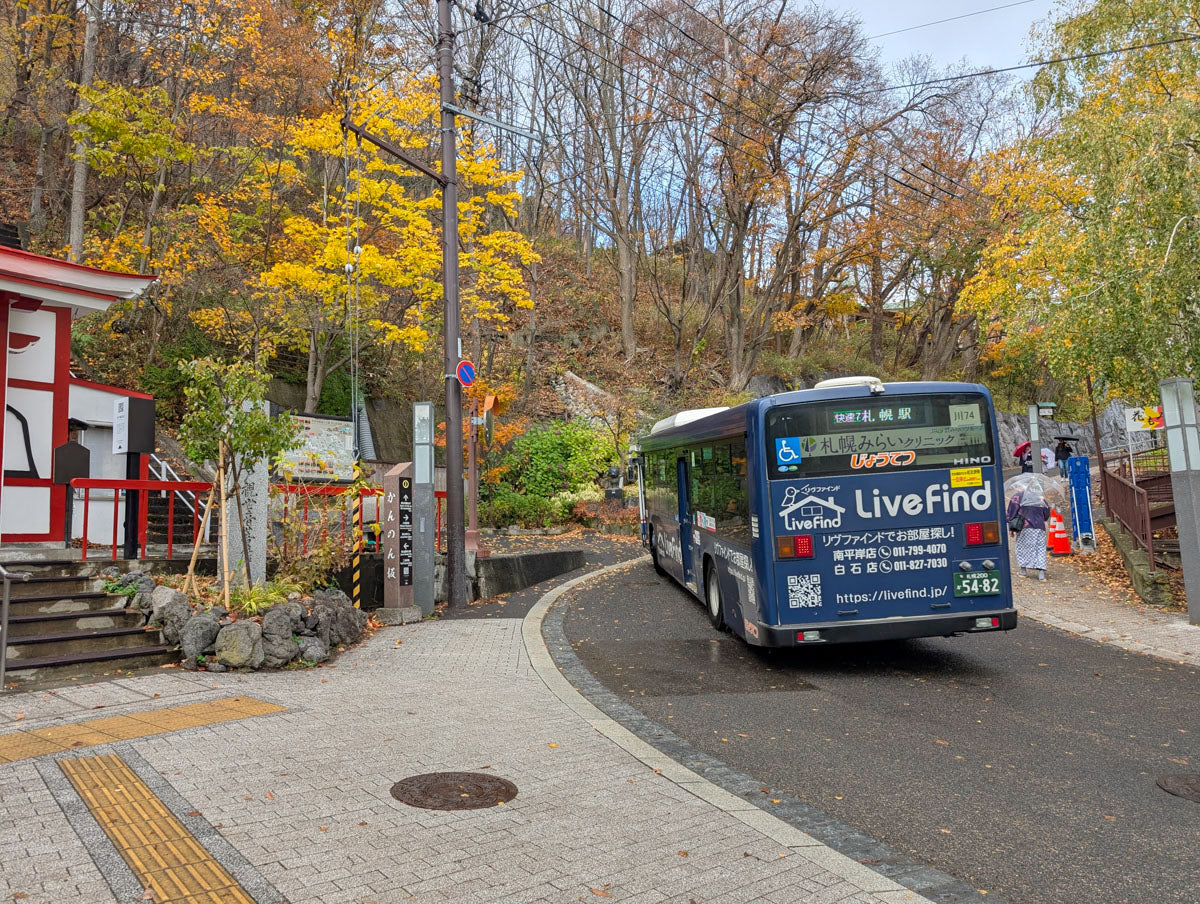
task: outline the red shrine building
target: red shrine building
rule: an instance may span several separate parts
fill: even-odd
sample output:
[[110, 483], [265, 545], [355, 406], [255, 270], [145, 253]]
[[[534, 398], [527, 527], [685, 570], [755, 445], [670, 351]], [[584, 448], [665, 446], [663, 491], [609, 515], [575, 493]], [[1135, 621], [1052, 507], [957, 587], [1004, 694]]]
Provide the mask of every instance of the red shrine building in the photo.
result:
[[[125, 478], [125, 457], [112, 454], [113, 399], [150, 396], [81, 379], [71, 372], [71, 325], [74, 319], [139, 296], [157, 277], [104, 271], [14, 249], [0, 246], [0, 327], [6, 337], [7, 352], [0, 360], [0, 379], [4, 388], [3, 465], [0, 471], [0, 544], [63, 542], [68, 487], [52, 482], [52, 451], [67, 442], [72, 430], [90, 453], [90, 477]], [[111, 493], [107, 500], [94, 499], [88, 541], [107, 544], [112, 540]], [[81, 535], [81, 506], [75, 506], [73, 538]], [[110, 516], [105, 517], [98, 507], [106, 507]]]

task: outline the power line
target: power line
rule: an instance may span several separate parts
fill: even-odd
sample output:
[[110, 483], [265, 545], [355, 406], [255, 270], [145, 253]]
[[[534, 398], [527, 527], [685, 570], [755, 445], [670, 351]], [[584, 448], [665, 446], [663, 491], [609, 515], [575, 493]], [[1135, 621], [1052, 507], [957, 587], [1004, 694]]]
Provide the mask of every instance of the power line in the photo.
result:
[[925, 23], [870, 36], [865, 40], [874, 40], [937, 25], [972, 17], [992, 12], [1011, 8], [1028, 4], [1036, 0], [1019, 0], [1015, 2], [1006, 4]]
[[982, 70], [881, 88], [880, 92], [922, 87], [1004, 73], [1065, 63], [1081, 61], [1106, 56], [1200, 40], [1200, 35], [1191, 35], [1176, 38], [1127, 46], [1123, 47], [1068, 56], [1007, 67]]
[[[701, 10], [690, 0], [680, 0], [688, 9], [714, 26], [741, 46], [774, 68], [789, 81], [793, 80], [792, 75], [781, 67], [776, 62], [759, 51], [749, 46], [720, 22], [711, 18]], [[677, 23], [665, 17], [644, 0], [635, 0], [641, 7], [657, 16], [680, 32], [685, 37], [706, 52], [715, 56], [720, 56], [717, 50], [701, 40], [697, 36], [686, 31]], [[605, 14], [619, 22], [635, 34], [650, 40], [649, 36], [633, 28], [632, 24], [615, 16], [607, 10], [602, 9]], [[739, 67], [734, 66], [738, 72], [753, 79], [751, 75]], [[719, 78], [713, 78], [723, 89], [728, 87]], [[1033, 0], [1022, 0], [1012, 5], [1019, 5]], [[672, 52], [660, 43], [654, 42], [668, 52]], [[893, 149], [903, 153], [903, 149], [890, 145]], [[936, 171], [926, 165], [926, 168], [939, 175]], [[779, 92], [775, 92], [777, 97], [781, 96]], [[757, 123], [765, 128], [765, 124]], [[917, 28], [924, 26], [913, 26]]]

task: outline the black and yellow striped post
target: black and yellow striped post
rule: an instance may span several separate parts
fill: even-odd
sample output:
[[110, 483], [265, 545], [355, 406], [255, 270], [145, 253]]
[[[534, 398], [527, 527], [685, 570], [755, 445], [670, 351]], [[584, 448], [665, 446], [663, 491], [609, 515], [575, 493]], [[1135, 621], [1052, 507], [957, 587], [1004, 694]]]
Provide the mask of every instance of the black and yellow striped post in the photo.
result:
[[364, 533], [361, 515], [361, 494], [355, 494], [352, 503], [352, 509], [354, 548], [352, 559], [352, 600], [354, 608], [361, 608], [361, 557], [364, 539]]

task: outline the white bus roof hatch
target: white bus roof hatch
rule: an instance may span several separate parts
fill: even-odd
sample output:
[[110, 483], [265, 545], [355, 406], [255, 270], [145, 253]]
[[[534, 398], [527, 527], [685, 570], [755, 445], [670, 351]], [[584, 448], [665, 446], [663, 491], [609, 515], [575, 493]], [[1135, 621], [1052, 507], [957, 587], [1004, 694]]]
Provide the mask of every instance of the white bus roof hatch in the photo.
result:
[[650, 435], [654, 435], [676, 427], [685, 425], [720, 412], [729, 410], [729, 406], [687, 410], [674, 414], [655, 423], [650, 431]]
[[826, 389], [857, 386], [865, 386], [869, 387], [871, 394], [882, 394], [885, 390], [883, 382], [876, 377], [870, 376], [851, 376], [845, 377], [833, 378], [821, 381], [815, 385], [814, 389]]

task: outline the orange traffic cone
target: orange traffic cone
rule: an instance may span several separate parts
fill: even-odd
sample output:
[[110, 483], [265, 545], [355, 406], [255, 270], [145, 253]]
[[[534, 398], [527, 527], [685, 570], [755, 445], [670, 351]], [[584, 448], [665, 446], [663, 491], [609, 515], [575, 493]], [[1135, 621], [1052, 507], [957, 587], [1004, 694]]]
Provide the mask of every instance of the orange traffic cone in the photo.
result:
[[1070, 555], [1072, 551], [1070, 537], [1066, 529], [1064, 520], [1060, 514], [1054, 511], [1054, 532], [1052, 535], [1052, 545], [1051, 554], [1058, 557]]
[[1056, 509], [1052, 508], [1050, 515], [1045, 524], [1047, 536], [1046, 543], [1046, 551], [1051, 552], [1055, 549], [1054, 545], [1055, 527], [1058, 515]]

